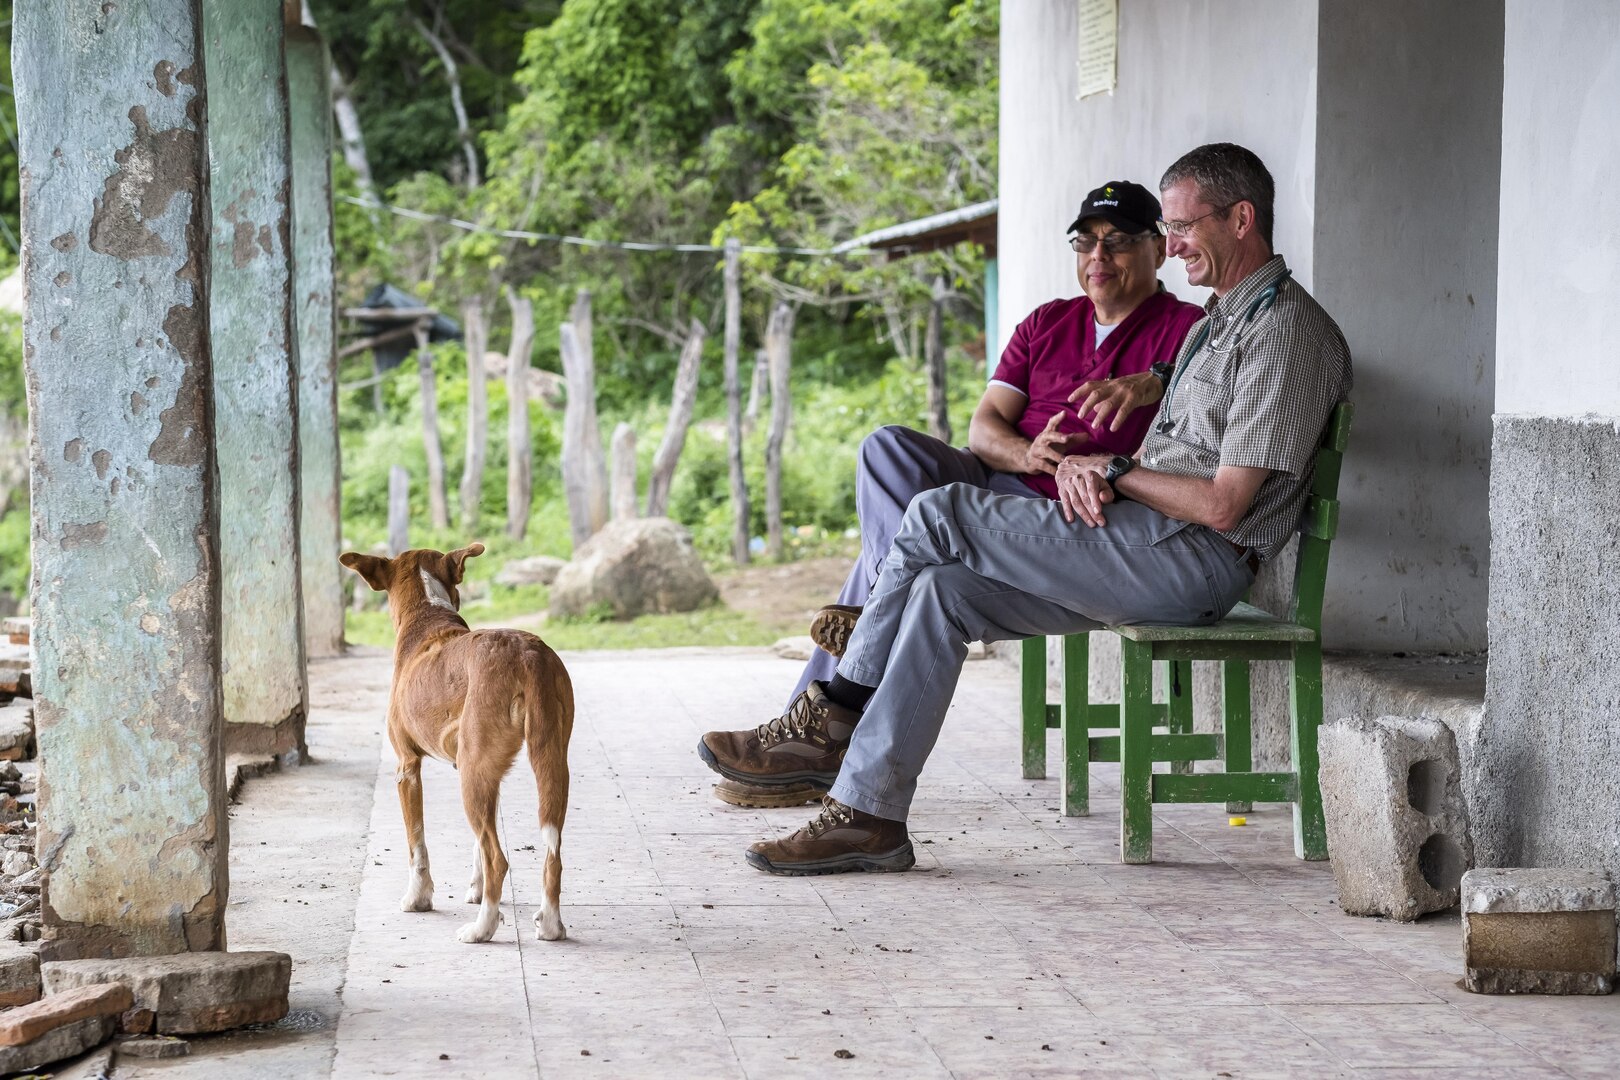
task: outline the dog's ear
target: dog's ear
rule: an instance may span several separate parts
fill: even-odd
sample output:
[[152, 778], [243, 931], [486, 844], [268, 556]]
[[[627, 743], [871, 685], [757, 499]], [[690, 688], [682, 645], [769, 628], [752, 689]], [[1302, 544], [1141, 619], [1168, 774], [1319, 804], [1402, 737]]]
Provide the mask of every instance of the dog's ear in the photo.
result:
[[451, 577], [451, 584], [459, 584], [463, 580], [464, 566], [467, 559], [480, 555], [485, 551], [485, 547], [481, 543], [475, 542], [467, 547], [447, 553], [445, 557]]
[[345, 552], [340, 557], [340, 562], [360, 575], [372, 590], [386, 593], [392, 576], [392, 559], [353, 552]]

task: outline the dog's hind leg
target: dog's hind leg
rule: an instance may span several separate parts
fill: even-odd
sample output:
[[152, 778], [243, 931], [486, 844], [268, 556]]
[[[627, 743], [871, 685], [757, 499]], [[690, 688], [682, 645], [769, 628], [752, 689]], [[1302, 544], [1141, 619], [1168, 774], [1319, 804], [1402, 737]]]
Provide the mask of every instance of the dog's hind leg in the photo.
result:
[[567, 747], [573, 720], [573, 697], [567, 676], [559, 664], [550, 693], [538, 697], [550, 704], [541, 723], [532, 718], [527, 733], [528, 754], [538, 787], [540, 835], [544, 853], [542, 902], [535, 918], [537, 939], [558, 940], [566, 938], [566, 930], [560, 916], [560, 892], [562, 869], [560, 853], [561, 835], [568, 805], [570, 779], [567, 758]]
[[399, 761], [396, 776], [398, 790], [406, 832], [410, 863], [410, 875], [407, 887], [401, 901], [402, 910], [409, 912], [428, 911], [432, 909], [433, 888], [425, 839], [422, 804], [421, 757], [401, 749], [396, 745]]
[[461, 774], [464, 809], [477, 839], [479, 858], [478, 878], [481, 889], [480, 911], [475, 919], [459, 928], [457, 936], [462, 943], [488, 942], [502, 920], [500, 905], [508, 863], [499, 843], [498, 830], [499, 786], [504, 767], [489, 770], [490, 776], [478, 767], [465, 767]]

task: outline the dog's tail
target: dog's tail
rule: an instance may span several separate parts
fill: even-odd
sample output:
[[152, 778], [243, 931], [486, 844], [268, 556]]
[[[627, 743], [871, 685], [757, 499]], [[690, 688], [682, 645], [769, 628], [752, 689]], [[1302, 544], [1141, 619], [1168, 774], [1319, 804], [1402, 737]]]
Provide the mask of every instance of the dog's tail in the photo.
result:
[[567, 753], [574, 717], [574, 700], [571, 680], [559, 657], [542, 643], [537, 652], [530, 653], [523, 688], [523, 736], [538, 788], [540, 835], [544, 852], [542, 904], [536, 917], [538, 937], [554, 941], [566, 935], [560, 916], [561, 836], [569, 799], [569, 774]]

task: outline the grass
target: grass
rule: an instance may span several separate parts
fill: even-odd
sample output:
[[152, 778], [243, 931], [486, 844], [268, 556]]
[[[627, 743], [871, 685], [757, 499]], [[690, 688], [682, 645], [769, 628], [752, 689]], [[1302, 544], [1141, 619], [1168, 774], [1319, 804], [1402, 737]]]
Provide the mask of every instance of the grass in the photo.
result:
[[[762, 625], [750, 615], [717, 605], [685, 613], [641, 616], [631, 620], [547, 619], [539, 626], [533, 617], [546, 611], [548, 589], [542, 586], [506, 587], [491, 584], [488, 597], [465, 602], [460, 612], [473, 628], [502, 626], [517, 620], [522, 628], [537, 634], [556, 650], [600, 650], [704, 646], [755, 646], [772, 644], [781, 634]], [[346, 639], [352, 644], [392, 647], [395, 635], [388, 613], [379, 610], [349, 611], [346, 616]]]

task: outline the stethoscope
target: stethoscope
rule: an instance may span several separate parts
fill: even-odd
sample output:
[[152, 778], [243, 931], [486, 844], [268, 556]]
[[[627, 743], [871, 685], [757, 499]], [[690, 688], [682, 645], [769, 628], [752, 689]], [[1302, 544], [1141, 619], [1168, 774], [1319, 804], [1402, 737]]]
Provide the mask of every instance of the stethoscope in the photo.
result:
[[[1198, 353], [1210, 339], [1211, 320], [1205, 319], [1186, 358], [1179, 365], [1161, 406], [1162, 418], [1157, 425], [1157, 432], [1167, 434], [1174, 429], [1175, 423], [1169, 414], [1169, 405], [1184, 373]], [[1275, 303], [1280, 287], [1291, 278], [1291, 270], [1285, 268], [1281, 274], [1256, 297], [1247, 308], [1239, 326], [1246, 325], [1259, 315], [1269, 310]]]

